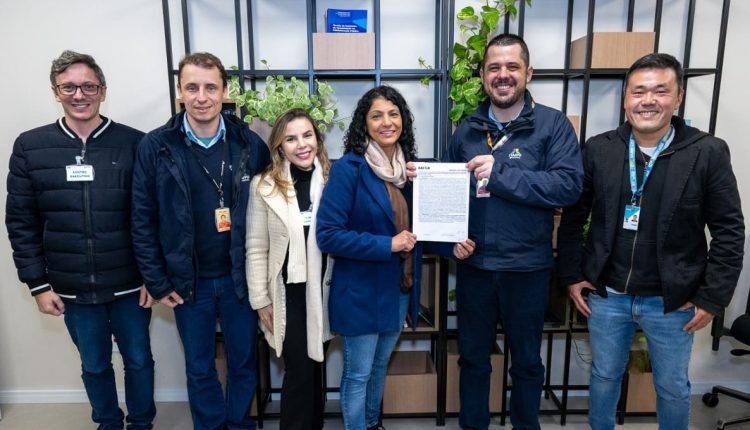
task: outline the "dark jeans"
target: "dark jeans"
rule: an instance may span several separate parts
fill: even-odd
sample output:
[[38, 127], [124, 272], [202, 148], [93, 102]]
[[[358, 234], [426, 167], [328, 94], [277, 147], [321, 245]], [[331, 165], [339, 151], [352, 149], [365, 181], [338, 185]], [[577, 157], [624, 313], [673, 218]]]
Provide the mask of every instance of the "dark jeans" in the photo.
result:
[[[220, 278], [198, 280], [193, 303], [179, 305], [174, 309], [178, 331], [184, 348], [186, 367], [188, 394], [194, 430], [237, 429], [255, 429], [255, 421], [247, 417], [256, 388], [256, 349], [257, 315], [250, 307], [248, 300], [237, 297], [231, 275]], [[225, 400], [215, 367], [215, 342], [217, 317], [223, 334], [228, 368]]]
[[286, 328], [282, 351], [285, 370], [281, 392], [280, 421], [279, 428], [283, 430], [320, 430], [323, 426], [323, 415], [324, 401], [322, 389], [322, 364], [309, 358], [307, 350], [306, 293], [306, 284], [287, 284], [286, 289]]
[[457, 304], [460, 359], [460, 408], [459, 425], [465, 429], [487, 429], [490, 421], [489, 406], [490, 375], [491, 371], [490, 354], [496, 339], [496, 328], [498, 321], [502, 322], [512, 360], [509, 372], [512, 380], [512, 387], [510, 403], [511, 422], [515, 430], [539, 429], [538, 416], [542, 386], [544, 381], [544, 368], [540, 355], [544, 318], [549, 288], [550, 270], [529, 272], [486, 271], [458, 262], [457, 279]]
[[[82, 365], [82, 378], [86, 392], [92, 407], [92, 420], [99, 424], [98, 430], [123, 429], [123, 419], [127, 420], [127, 430], [151, 429], [156, 410], [153, 398], [154, 384], [154, 363], [150, 347], [149, 326], [152, 310], [142, 308], [138, 305], [139, 295], [135, 293], [118, 299], [112, 302], [100, 304], [78, 304], [66, 301], [64, 319], [68, 331], [80, 354]], [[124, 364], [125, 392], [128, 414], [126, 418], [119, 407], [114, 372], [112, 365], [112, 336], [115, 336]]]

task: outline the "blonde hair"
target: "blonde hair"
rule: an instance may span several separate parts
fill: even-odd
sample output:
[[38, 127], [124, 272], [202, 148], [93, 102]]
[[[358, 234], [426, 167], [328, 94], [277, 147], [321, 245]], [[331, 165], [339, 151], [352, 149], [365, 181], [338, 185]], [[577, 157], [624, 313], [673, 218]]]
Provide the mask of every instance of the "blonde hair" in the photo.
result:
[[316, 157], [320, 165], [324, 181], [327, 181], [330, 168], [330, 162], [324, 142], [324, 137], [316, 125], [315, 122], [305, 110], [300, 108], [293, 108], [280, 116], [277, 120], [271, 132], [269, 139], [269, 147], [271, 158], [271, 163], [261, 176], [258, 187], [266, 177], [272, 178], [273, 186], [269, 194], [279, 192], [287, 201], [294, 185], [288, 178], [284, 168], [285, 160], [282, 154], [282, 146], [284, 141], [286, 128], [288, 124], [295, 120], [302, 118], [307, 120], [310, 124], [314, 132], [317, 143]]

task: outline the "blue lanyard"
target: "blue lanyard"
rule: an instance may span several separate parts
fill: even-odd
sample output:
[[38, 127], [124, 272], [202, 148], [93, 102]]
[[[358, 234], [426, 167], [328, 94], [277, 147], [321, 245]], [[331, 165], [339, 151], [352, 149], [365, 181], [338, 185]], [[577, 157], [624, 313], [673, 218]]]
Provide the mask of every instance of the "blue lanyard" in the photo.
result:
[[637, 182], [635, 152], [635, 139], [633, 134], [631, 131], [629, 142], [629, 162], [630, 182], [632, 194], [631, 204], [635, 205], [637, 199], [642, 193], [649, 176], [658, 157], [664, 148], [666, 144], [672, 137], [674, 133], [674, 129], [670, 124], [670, 128], [666, 135], [660, 140], [648, 164], [645, 166], [643, 174], [643, 179], [639, 188]]

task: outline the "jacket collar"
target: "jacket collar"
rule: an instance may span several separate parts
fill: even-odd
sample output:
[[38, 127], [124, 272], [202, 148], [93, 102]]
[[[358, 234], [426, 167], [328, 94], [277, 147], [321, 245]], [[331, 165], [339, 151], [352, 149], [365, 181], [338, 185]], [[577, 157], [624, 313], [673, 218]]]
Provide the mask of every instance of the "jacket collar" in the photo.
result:
[[[534, 128], [535, 122], [535, 108], [536, 104], [528, 90], [526, 90], [524, 96], [525, 102], [523, 107], [517, 118], [509, 123], [503, 132], [510, 133], [521, 130]], [[489, 116], [490, 102], [489, 98], [482, 102], [476, 110], [467, 120], [470, 127], [476, 130], [496, 132], [499, 131], [495, 122]]]
[[[108, 129], [113, 122], [112, 120], [104, 116], [100, 115], [102, 122], [97, 128], [93, 130], [89, 138], [96, 138], [100, 136], [104, 131]], [[65, 134], [72, 139], [76, 139], [80, 137], [67, 125], [65, 117], [58, 118], [57, 124], [60, 129]]]
[[[670, 151], [676, 151], [684, 148], [690, 145], [708, 135], [708, 134], [697, 129], [686, 125], [684, 120], [677, 116], [672, 116], [671, 123], [675, 130], [675, 134], [672, 142], [668, 148]], [[624, 122], [621, 126], [617, 128], [616, 132], [621, 141], [627, 146], [629, 142], [632, 127], [628, 122]]]

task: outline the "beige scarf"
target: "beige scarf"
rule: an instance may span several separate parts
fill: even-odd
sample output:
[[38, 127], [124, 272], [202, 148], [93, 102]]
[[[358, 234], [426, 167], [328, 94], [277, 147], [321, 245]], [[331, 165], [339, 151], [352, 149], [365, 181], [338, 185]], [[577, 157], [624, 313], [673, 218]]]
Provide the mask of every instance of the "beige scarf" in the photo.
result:
[[407, 180], [406, 173], [405, 158], [401, 146], [397, 143], [393, 157], [390, 161], [387, 156], [379, 144], [368, 138], [368, 144], [364, 156], [368, 164], [379, 178], [394, 185], [399, 188], [403, 188]]

